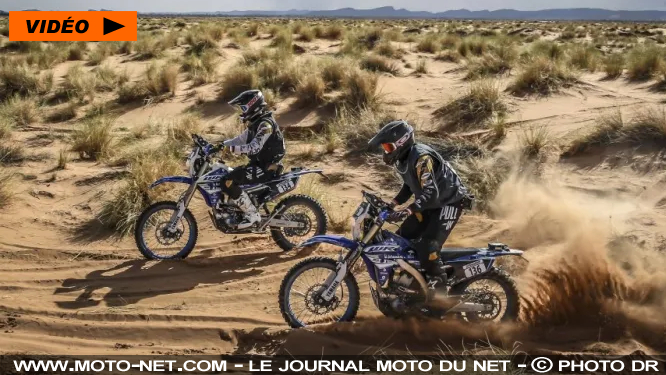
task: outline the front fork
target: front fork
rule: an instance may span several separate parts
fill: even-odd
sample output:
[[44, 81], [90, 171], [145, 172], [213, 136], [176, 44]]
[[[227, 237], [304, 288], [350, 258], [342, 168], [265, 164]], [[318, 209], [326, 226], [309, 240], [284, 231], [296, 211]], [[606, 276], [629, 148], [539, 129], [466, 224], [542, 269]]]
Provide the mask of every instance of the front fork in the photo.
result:
[[364, 248], [375, 236], [382, 226], [384, 222], [376, 222], [370, 229], [356, 248], [349, 253], [344, 259], [340, 253], [337, 265], [336, 271], [331, 273], [325, 282], [324, 287], [321, 293], [321, 298], [327, 302], [330, 302], [335, 295], [335, 292], [337, 288], [347, 275], [347, 274], [353, 267], [361, 256]]
[[197, 181], [193, 181], [190, 185], [188, 189], [186, 190], [178, 201], [177, 205], [177, 209], [171, 216], [168, 228], [167, 228], [170, 233], [175, 233], [177, 229], [177, 226], [190, 202], [193, 197], [197, 187]]

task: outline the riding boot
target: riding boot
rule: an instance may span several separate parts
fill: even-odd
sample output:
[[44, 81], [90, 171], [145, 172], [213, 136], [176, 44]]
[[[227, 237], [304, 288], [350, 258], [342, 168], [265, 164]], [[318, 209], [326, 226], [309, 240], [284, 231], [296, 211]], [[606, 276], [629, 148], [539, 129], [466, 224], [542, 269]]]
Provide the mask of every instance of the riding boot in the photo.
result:
[[244, 217], [242, 221], [236, 225], [238, 229], [245, 229], [253, 226], [261, 222], [261, 216], [253, 203], [247, 193], [243, 191], [238, 199], [232, 201], [244, 212]]
[[443, 263], [438, 258], [438, 261], [433, 261], [426, 271], [426, 277], [428, 282], [428, 286], [433, 296], [435, 295], [439, 296], [444, 297], [448, 296], [449, 289], [447, 284], [448, 278], [446, 272], [445, 272]]

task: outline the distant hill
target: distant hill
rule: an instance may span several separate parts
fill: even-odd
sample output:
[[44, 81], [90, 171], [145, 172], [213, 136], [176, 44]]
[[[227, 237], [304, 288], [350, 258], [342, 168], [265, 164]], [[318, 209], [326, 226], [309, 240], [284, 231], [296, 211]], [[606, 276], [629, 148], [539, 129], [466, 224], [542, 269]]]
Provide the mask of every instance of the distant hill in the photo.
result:
[[453, 19], [500, 19], [523, 20], [583, 20], [600, 21], [604, 20], [623, 21], [666, 21], [666, 11], [637, 11], [611, 10], [591, 8], [551, 9], [532, 11], [523, 11], [511, 9], [472, 11], [465, 9], [444, 11], [435, 13], [426, 11], [412, 11], [388, 6], [371, 9], [344, 8], [333, 10], [320, 10], [316, 11], [302, 10], [266, 11], [256, 10], [236, 11], [199, 12], [177, 13], [163, 13], [157, 12], [141, 13], [147, 15], [165, 15], [230, 16], [307, 17], [342, 18], [430, 18]]

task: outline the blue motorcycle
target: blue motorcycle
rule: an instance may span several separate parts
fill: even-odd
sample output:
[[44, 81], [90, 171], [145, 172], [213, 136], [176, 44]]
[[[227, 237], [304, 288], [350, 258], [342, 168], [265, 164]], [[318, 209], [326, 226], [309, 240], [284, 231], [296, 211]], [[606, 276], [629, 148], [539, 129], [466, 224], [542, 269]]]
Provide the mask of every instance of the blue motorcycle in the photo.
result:
[[283, 279], [279, 293], [280, 310], [287, 323], [294, 328], [325, 322], [348, 322], [354, 319], [358, 311], [360, 300], [358, 284], [352, 271], [359, 258], [363, 259], [370, 277], [370, 291], [376, 307], [386, 316], [396, 318], [411, 316], [440, 319], [449, 314], [453, 314], [467, 321], [504, 321], [517, 319], [519, 312], [519, 296], [514, 282], [508, 274], [495, 266], [495, 258], [503, 256], [522, 256], [523, 251], [510, 249], [504, 244], [491, 244], [486, 248], [445, 248], [440, 252], [448, 278], [449, 294], [443, 299], [434, 296], [425, 279], [415, 252], [410, 247], [410, 241], [382, 228], [391, 209], [388, 203], [371, 193], [363, 191], [364, 199], [353, 215], [352, 239], [333, 235], [322, 235], [306, 240], [301, 246], [306, 247], [322, 243], [332, 244], [348, 250], [346, 256], [341, 252], [338, 260], [321, 257], [307, 259], [294, 266]]
[[271, 209], [269, 204], [294, 191], [303, 175], [315, 173], [322, 174], [322, 170], [309, 170], [301, 168], [293, 168], [285, 174], [281, 165], [275, 173], [273, 179], [265, 183], [241, 186], [248, 194], [257, 208], [263, 210], [261, 223], [253, 228], [238, 229], [236, 225], [242, 221], [243, 213], [222, 191], [221, 184], [227, 174], [233, 170], [221, 160], [213, 161], [214, 146], [198, 135], [192, 134], [194, 146], [186, 162], [190, 176], [172, 176], [162, 178], [152, 184], [151, 189], [167, 183], [181, 183], [189, 186], [177, 202], [169, 201], [157, 202], [146, 208], [138, 218], [134, 233], [136, 244], [143, 256], [149, 259], [185, 259], [195, 247], [198, 235], [197, 223], [188, 206], [196, 192], [200, 193], [210, 210], [210, 217], [216, 229], [227, 234], [263, 233], [270, 231], [271, 236], [281, 249], [287, 251], [294, 248], [305, 239], [315, 235], [324, 235], [327, 229], [327, 219], [326, 212], [318, 201], [307, 195], [291, 195], [281, 200]]

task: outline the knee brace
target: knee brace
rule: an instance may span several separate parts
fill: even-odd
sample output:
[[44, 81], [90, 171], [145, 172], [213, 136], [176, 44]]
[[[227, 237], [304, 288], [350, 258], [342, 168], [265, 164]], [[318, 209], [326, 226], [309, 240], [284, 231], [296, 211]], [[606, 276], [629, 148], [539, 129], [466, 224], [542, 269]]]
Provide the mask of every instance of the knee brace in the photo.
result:
[[440, 254], [440, 249], [437, 242], [432, 240], [425, 240], [419, 239], [413, 243], [422, 267], [428, 273], [435, 273], [441, 268], [442, 264]]

